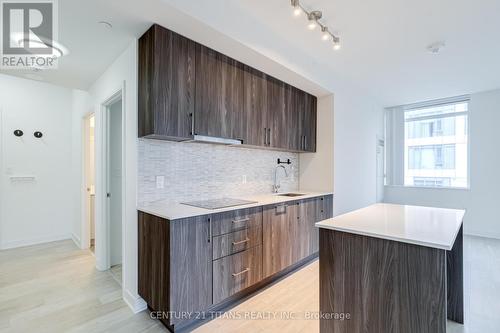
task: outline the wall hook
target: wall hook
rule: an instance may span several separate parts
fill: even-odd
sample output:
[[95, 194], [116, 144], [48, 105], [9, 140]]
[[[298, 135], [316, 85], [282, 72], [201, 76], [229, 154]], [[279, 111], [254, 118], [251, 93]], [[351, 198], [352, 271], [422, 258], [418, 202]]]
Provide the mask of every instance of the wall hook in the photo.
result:
[[285, 160], [287, 161], [281, 161], [278, 157], [277, 164], [289, 164], [287, 165], [291, 164], [291, 163], [290, 159]]

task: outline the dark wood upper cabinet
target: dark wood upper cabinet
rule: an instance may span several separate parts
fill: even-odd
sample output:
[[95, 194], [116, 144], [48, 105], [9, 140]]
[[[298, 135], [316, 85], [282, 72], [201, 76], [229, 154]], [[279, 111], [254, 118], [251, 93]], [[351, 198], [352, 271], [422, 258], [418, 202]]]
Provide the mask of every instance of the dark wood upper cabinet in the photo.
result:
[[285, 101], [286, 97], [287, 87], [285, 83], [274, 78], [269, 78], [267, 84], [267, 110], [268, 146], [275, 148], [288, 149], [288, 137], [287, 110]]
[[155, 24], [139, 40], [139, 64], [138, 68], [139, 98], [139, 137], [182, 141], [192, 139], [194, 135], [215, 137], [240, 140], [245, 145], [290, 151], [301, 151], [314, 152], [316, 148], [316, 97], [207, 47], [201, 45], [174, 32]]
[[243, 140], [246, 133], [246, 121], [244, 105], [244, 65], [222, 54], [204, 46], [198, 44], [196, 48], [196, 92], [195, 115], [195, 134], [209, 136]]
[[300, 135], [303, 136], [301, 148], [299, 150], [303, 151], [312, 152], [316, 152], [316, 138], [317, 108], [317, 98], [311, 95], [301, 91], [301, 95], [304, 100], [304, 107], [301, 113], [299, 110], [299, 118], [300, 116], [299, 125], [300, 125], [299, 130]]
[[268, 79], [267, 75], [259, 71], [248, 66], [246, 66], [244, 72], [244, 109], [246, 121], [244, 144], [255, 146], [267, 146], [268, 142], [267, 138], [268, 134], [268, 100], [267, 95]]
[[139, 40], [138, 89], [138, 129], [139, 137], [148, 137], [175, 140], [182, 140], [189, 139], [192, 135], [192, 117], [195, 105], [195, 49], [196, 43], [174, 32], [154, 24]]

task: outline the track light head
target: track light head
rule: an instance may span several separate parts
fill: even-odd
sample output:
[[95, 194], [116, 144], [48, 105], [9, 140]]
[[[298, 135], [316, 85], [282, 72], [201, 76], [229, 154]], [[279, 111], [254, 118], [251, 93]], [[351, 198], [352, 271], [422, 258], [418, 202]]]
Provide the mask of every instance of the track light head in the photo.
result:
[[335, 36], [333, 38], [333, 49], [335, 50], [339, 50], [341, 48], [340, 39], [339, 37]]
[[331, 34], [329, 32], [328, 28], [326, 26], [322, 26], [321, 28], [322, 36], [323, 37], [321, 37], [323, 41], [327, 41], [328, 40], [331, 38]]
[[291, 0], [291, 5], [293, 8], [293, 15], [295, 16], [299, 16], [301, 15], [303, 11], [300, 5], [299, 0]]
[[308, 14], [308, 18], [309, 22], [308, 27], [310, 30], [314, 30], [317, 26], [318, 25], [317, 21], [322, 17], [322, 13], [319, 11], [314, 11]]

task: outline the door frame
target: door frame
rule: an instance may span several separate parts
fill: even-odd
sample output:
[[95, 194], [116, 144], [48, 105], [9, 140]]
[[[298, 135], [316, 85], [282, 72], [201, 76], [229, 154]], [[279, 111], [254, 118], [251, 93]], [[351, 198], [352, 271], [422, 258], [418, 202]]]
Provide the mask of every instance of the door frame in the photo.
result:
[[[92, 116], [94, 116], [94, 176], [96, 167], [95, 158], [95, 153], [96, 149], [95, 144], [95, 125], [96, 115], [94, 111], [91, 111], [82, 116], [82, 125], [83, 151], [82, 155], [83, 167], [83, 179], [81, 191], [83, 212], [82, 210], [81, 238], [80, 248], [85, 249], [91, 248], [90, 247], [91, 236], [90, 235], [91, 231], [89, 223], [90, 215], [90, 203], [88, 199], [87, 186], [88, 182], [89, 172], [87, 163], [89, 158], [89, 140], [90, 136], [87, 124]], [[94, 208], [94, 225], [96, 218], [96, 212]], [[95, 231], [95, 224], [94, 229]]]
[[122, 168], [121, 173], [122, 203], [121, 207], [122, 215], [122, 246], [121, 250], [122, 254], [122, 262], [124, 258], [125, 225], [124, 221], [126, 203], [125, 188], [126, 161], [125, 148], [125, 82], [110, 95], [99, 104], [99, 108], [95, 118], [96, 132], [95, 142], [96, 148], [96, 157], [95, 202], [96, 206], [95, 233], [95, 246], [96, 268], [101, 271], [110, 269], [110, 218], [109, 199], [107, 196], [109, 185], [108, 167], [109, 163], [108, 145], [109, 139], [109, 107], [120, 99], [122, 103], [121, 112], [122, 118], [121, 129], [122, 151], [121, 158]]
[[[385, 138], [379, 135], [376, 135], [376, 139], [375, 162], [375, 179], [376, 193], [375, 191], [376, 202], [384, 202], [385, 183], [386, 177], [386, 142]], [[379, 166], [378, 162], [379, 150], [382, 156], [382, 170], [379, 170]], [[382, 184], [379, 183], [379, 171], [383, 172], [382, 173]], [[378, 191], [381, 190], [381, 197], [379, 198]]]

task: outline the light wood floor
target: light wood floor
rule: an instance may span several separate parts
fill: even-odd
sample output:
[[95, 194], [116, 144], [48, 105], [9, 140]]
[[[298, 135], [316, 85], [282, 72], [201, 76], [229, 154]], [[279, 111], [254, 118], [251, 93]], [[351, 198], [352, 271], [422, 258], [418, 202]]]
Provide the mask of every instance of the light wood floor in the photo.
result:
[[[79, 250], [72, 241], [62, 241], [0, 252], [0, 332], [39, 333], [76, 332], [152, 332], [168, 332], [158, 321], [149, 318], [148, 312], [133, 314], [121, 298], [121, 287], [111, 272], [98, 272], [95, 268], [94, 258], [89, 251]], [[292, 332], [318, 333], [319, 329], [318, 321], [304, 317], [318, 311], [319, 288], [318, 283], [318, 262], [315, 262], [268, 288], [232, 309], [222, 318], [216, 319], [196, 329], [196, 333], [275, 332], [283, 333]], [[465, 237], [464, 252], [466, 326], [449, 323], [448, 333], [483, 333], [500, 331], [500, 247], [500, 241], [474, 237]]]

